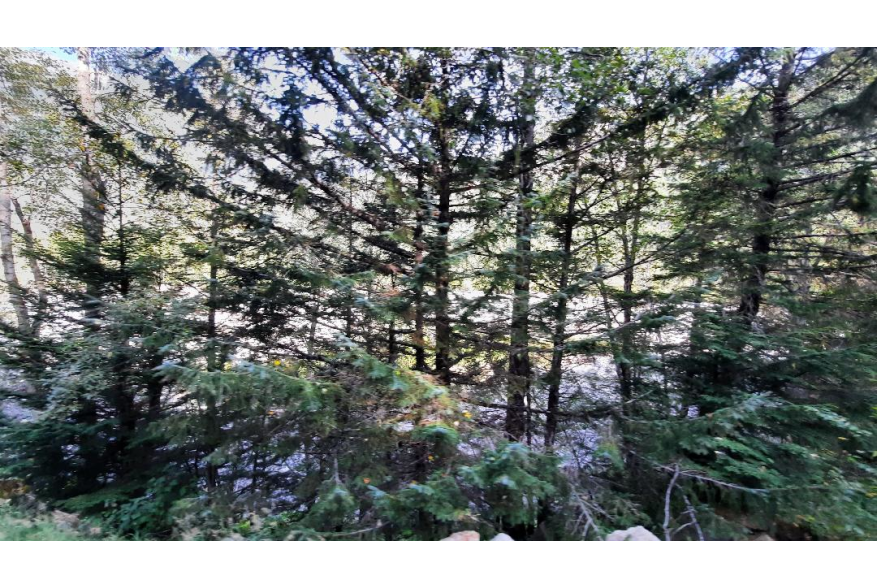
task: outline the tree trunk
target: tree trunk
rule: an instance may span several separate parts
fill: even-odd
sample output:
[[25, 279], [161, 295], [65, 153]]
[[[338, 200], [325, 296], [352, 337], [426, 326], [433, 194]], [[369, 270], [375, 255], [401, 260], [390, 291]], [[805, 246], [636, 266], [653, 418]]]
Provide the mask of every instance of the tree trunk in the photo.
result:
[[423, 240], [424, 224], [426, 215], [423, 188], [423, 171], [418, 169], [417, 186], [417, 205], [416, 224], [413, 236], [414, 245], [417, 251], [415, 255], [415, 309], [413, 341], [415, 348], [415, 371], [426, 372], [426, 357], [424, 323], [423, 290], [424, 284], [423, 263], [426, 246]]
[[[106, 189], [89, 143], [88, 137], [84, 136], [81, 143], [82, 157], [80, 168], [80, 191], [82, 195], [81, 222], [84, 239], [84, 258], [85, 262], [84, 279], [86, 287], [86, 300], [84, 304], [85, 320], [92, 328], [96, 328], [100, 317], [101, 295], [103, 276], [101, 257], [105, 219], [106, 199]], [[86, 47], [79, 47], [77, 52], [79, 61], [78, 80], [78, 91], [83, 114], [92, 119], [95, 114], [94, 99], [91, 86], [90, 49]]]
[[[642, 200], [644, 193], [644, 171], [640, 154], [636, 167], [638, 175], [634, 194], [635, 202], [632, 212], [632, 225], [628, 232], [628, 225], [627, 210], [623, 214], [623, 223], [621, 232], [622, 250], [624, 263], [623, 282], [623, 296], [621, 301], [622, 315], [622, 321], [620, 339], [620, 356], [616, 357], [616, 365], [621, 397], [627, 407], [633, 395], [634, 377], [631, 365], [631, 358], [635, 351], [633, 333], [631, 329], [627, 327], [632, 322], [633, 298], [633, 288], [636, 272], [635, 266], [637, 259]], [[627, 203], [624, 208], [631, 208]]]
[[[207, 333], [208, 343], [207, 366], [208, 371], [218, 371], [221, 367], [221, 349], [218, 339], [218, 334], [216, 322], [216, 315], [218, 307], [218, 262], [216, 258], [218, 251], [219, 217], [216, 209], [210, 232], [212, 250], [210, 256], [210, 268], [208, 290], [208, 304]], [[215, 399], [209, 392], [206, 401], [206, 433], [205, 452], [208, 458], [219, 445], [221, 431], [218, 418], [218, 411]], [[208, 461], [205, 465], [207, 486], [212, 489], [218, 487], [219, 477], [219, 470], [216, 464]]]
[[309, 328], [307, 346], [307, 355], [314, 355], [316, 348], [316, 333], [320, 312], [320, 304], [319, 302], [320, 290], [316, 289], [314, 297], [314, 301], [311, 307], [311, 318]]
[[[353, 286], [351, 285], [347, 293], [347, 301], [345, 305], [345, 337], [349, 340], [353, 341], [354, 312], [353, 314], [354, 296]], [[355, 251], [354, 244], [352, 221], [347, 228], [347, 255], [349, 259], [353, 259]], [[349, 208], [353, 208], [353, 194], [351, 189], [348, 193], [348, 200], [347, 204]]]
[[[123, 334], [117, 344], [113, 360], [113, 372], [115, 381], [112, 392], [119, 429], [116, 435], [114, 451], [119, 467], [121, 478], [136, 468], [137, 458], [144, 455], [134, 455], [130, 445], [134, 439], [140, 414], [135, 399], [135, 392], [129, 389], [129, 381], [131, 357], [126, 353], [127, 347], [127, 337]], [[119, 292], [123, 298], [127, 298], [130, 292], [130, 281], [126, 235], [124, 229], [122, 167], [119, 161], [118, 192], [118, 216]]]
[[572, 257], [571, 253], [574, 227], [575, 227], [575, 208], [578, 197], [579, 174], [580, 162], [577, 152], [572, 163], [572, 180], [564, 219], [562, 240], [561, 244], [563, 252], [559, 282], [557, 303], [554, 314], [555, 321], [552, 342], [552, 356], [550, 369], [546, 377], [548, 384], [548, 397], [545, 434], [544, 439], [546, 448], [553, 446], [556, 437], [557, 427], [557, 413], [559, 408], [560, 394], [560, 388], [562, 381], [562, 368], [566, 336], [566, 328], [568, 308], [568, 295], [566, 291], [569, 284], [569, 275]]
[[146, 387], [148, 406], [148, 418], [150, 422], [157, 421], [161, 416], [162, 404], [163, 378], [156, 370], [162, 365], [162, 357], [156, 352], [150, 356], [149, 362], [147, 366], [148, 371]]
[[23, 334], [29, 334], [31, 329], [29, 317], [24, 297], [24, 291], [19, 282], [15, 265], [13, 245], [12, 214], [12, 199], [6, 186], [7, 180], [6, 171], [7, 165], [5, 161], [0, 161], [0, 261], [3, 267], [3, 277], [7, 287], [10, 301], [16, 316], [18, 330]]
[[[391, 318], [388, 326], [387, 339], [387, 352], [388, 362], [394, 366], [397, 362], [399, 353], [397, 341], [396, 320], [395, 314]], [[392, 289], [395, 289], [396, 282], [395, 277], [391, 277], [390, 283]]]
[[46, 282], [37, 258], [35, 240], [30, 219], [24, 212], [18, 200], [13, 198], [12, 203], [23, 229], [23, 234], [25, 242], [25, 251], [33, 277], [34, 285], [37, 295], [37, 306], [31, 326], [31, 333], [34, 337], [38, 337], [48, 306], [48, 296]]
[[792, 80], [795, 61], [793, 56], [788, 56], [781, 67], [777, 83], [774, 89], [770, 114], [773, 132], [772, 139], [773, 150], [764, 177], [766, 186], [759, 195], [755, 210], [756, 224], [751, 243], [753, 262], [750, 273], [744, 282], [740, 305], [738, 311], [747, 325], [752, 326], [760, 310], [766, 282], [766, 276], [769, 271], [769, 258], [772, 242], [772, 223], [779, 194], [780, 171], [783, 158], [782, 148], [786, 130], [789, 107], [788, 95]]
[[444, 98], [443, 109], [437, 131], [437, 139], [439, 150], [438, 189], [438, 236], [434, 253], [436, 261], [435, 266], [435, 287], [436, 293], [435, 326], [436, 339], [435, 348], [435, 369], [438, 379], [445, 385], [450, 383], [452, 332], [449, 311], [449, 287], [450, 273], [449, 244], [448, 240], [451, 223], [451, 185], [450, 181], [451, 161], [449, 129], [447, 123], [447, 103], [450, 82], [447, 62], [443, 59], [442, 68], [443, 77], [442, 84], [442, 94]]
[[[101, 294], [103, 278], [101, 255], [104, 228], [106, 189], [93, 156], [88, 137], [83, 134], [80, 146], [82, 153], [79, 169], [82, 203], [80, 217], [83, 239], [82, 280], [85, 286], [85, 299], [83, 305], [84, 323], [92, 330], [98, 330], [101, 313]], [[80, 46], [77, 50], [78, 60], [77, 87], [83, 114], [94, 119], [95, 109], [91, 85], [90, 48]], [[101, 452], [100, 441], [96, 436], [90, 434], [82, 444], [85, 462], [85, 473], [83, 481], [86, 487], [96, 485], [104, 468], [103, 462], [106, 456]], [[88, 427], [93, 427], [98, 421], [98, 407], [95, 401], [85, 397], [81, 413], [82, 423]]]
[[533, 175], [531, 170], [533, 166], [532, 148], [535, 143], [535, 97], [534, 78], [535, 68], [533, 50], [528, 48], [524, 63], [523, 89], [519, 116], [518, 129], [519, 158], [519, 188], [516, 204], [516, 237], [514, 294], [511, 319], [511, 342], [509, 359], [508, 400], [505, 428], [506, 433], [512, 440], [523, 440], [528, 434], [527, 401], [529, 397], [531, 380], [531, 369], [529, 351], [529, 320], [530, 298]]

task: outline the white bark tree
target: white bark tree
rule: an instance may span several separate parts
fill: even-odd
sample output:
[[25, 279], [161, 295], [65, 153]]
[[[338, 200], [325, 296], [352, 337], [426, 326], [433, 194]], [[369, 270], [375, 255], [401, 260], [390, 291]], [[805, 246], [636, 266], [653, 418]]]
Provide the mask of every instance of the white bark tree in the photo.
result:
[[31, 327], [23, 290], [18, 279], [15, 262], [13, 243], [12, 212], [12, 198], [8, 184], [7, 169], [7, 162], [0, 160], [0, 260], [2, 260], [3, 274], [3, 279], [7, 287], [10, 302], [14, 310], [19, 331], [25, 334], [29, 333]]
[[[0, 151], [0, 262], [3, 268], [3, 280], [8, 291], [9, 300], [14, 310], [19, 331], [26, 335], [30, 329], [30, 322], [22, 287], [18, 278], [15, 264], [12, 221], [12, 198], [8, 175], [8, 164], [4, 154]], [[0, 122], [5, 120], [2, 103], [0, 105]]]

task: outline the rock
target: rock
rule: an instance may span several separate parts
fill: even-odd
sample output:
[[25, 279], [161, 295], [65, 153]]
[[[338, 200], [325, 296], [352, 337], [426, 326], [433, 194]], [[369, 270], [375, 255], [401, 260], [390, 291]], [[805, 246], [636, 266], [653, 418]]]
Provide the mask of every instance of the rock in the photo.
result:
[[55, 524], [59, 529], [74, 530], [79, 526], [80, 520], [76, 514], [67, 513], [59, 510], [54, 510], [52, 513], [52, 517]]
[[624, 530], [618, 530], [611, 533], [606, 537], [606, 541], [660, 541], [660, 539], [642, 526], [637, 526]]
[[490, 540], [491, 541], [513, 541], [515, 540], [508, 535], [504, 533], [499, 533]]
[[478, 532], [472, 531], [463, 531], [454, 533], [447, 537], [440, 541], [480, 541], [480, 536]]
[[27, 494], [27, 487], [21, 480], [15, 479], [2, 479], [0, 482], [0, 498], [9, 499]]
[[751, 541], [774, 541], [774, 540], [771, 536], [766, 533], [761, 533], [754, 536], [749, 539]]
[[0, 414], [11, 420], [25, 422], [34, 420], [38, 413], [35, 411], [21, 405], [12, 399], [0, 402]]

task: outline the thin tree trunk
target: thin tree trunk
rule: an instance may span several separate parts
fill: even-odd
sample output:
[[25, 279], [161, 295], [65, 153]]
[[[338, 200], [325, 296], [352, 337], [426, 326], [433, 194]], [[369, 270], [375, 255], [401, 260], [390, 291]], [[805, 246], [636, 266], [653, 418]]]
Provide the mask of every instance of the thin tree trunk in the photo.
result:
[[148, 419], [152, 422], [156, 421], [161, 417], [163, 383], [162, 376], [155, 370], [162, 364], [162, 357], [157, 352], [151, 355], [149, 362], [147, 366], [148, 371], [146, 387], [148, 406]]
[[[348, 340], [353, 340], [353, 332], [354, 316], [353, 312], [354, 296], [352, 286], [348, 292], [345, 313], [345, 335]], [[347, 254], [348, 258], [352, 259], [354, 255], [354, 244], [352, 223], [347, 226]], [[352, 209], [353, 203], [352, 188], [348, 195], [348, 207]]]
[[128, 251], [125, 234], [123, 200], [123, 178], [121, 161], [118, 161], [118, 230], [119, 252], [119, 287], [122, 297], [127, 297], [130, 292], [131, 277], [129, 272], [128, 263]]
[[562, 240], [561, 244], [563, 252], [558, 291], [558, 299], [554, 314], [555, 322], [552, 340], [552, 354], [551, 365], [546, 378], [548, 383], [548, 397], [545, 435], [544, 439], [546, 448], [553, 446], [556, 437], [559, 405], [560, 401], [560, 389], [562, 381], [562, 367], [565, 347], [568, 306], [568, 296], [566, 290], [569, 284], [569, 275], [572, 258], [571, 252], [575, 222], [575, 208], [578, 196], [580, 160], [576, 151], [572, 166], [573, 175], [564, 219]]
[[530, 299], [532, 213], [533, 174], [531, 170], [533, 166], [532, 148], [535, 144], [535, 114], [534, 80], [535, 68], [533, 50], [529, 49], [524, 64], [523, 90], [519, 115], [519, 135], [518, 140], [519, 152], [527, 154], [519, 157], [519, 163], [522, 170], [519, 175], [519, 189], [516, 205], [516, 238], [514, 294], [511, 319], [511, 341], [509, 361], [508, 400], [505, 428], [506, 434], [512, 439], [523, 440], [528, 434], [528, 421], [526, 409], [531, 383], [531, 369], [529, 351], [529, 321]]
[[315, 300], [311, 307], [311, 317], [308, 336], [307, 349], [308, 355], [313, 355], [316, 347], [316, 331], [319, 318], [320, 308], [319, 298], [320, 294], [320, 290], [318, 288], [315, 293]]
[[[388, 342], [387, 346], [388, 360], [389, 364], [395, 364], [398, 358], [398, 349], [396, 337], [396, 320], [395, 315], [391, 319], [388, 328]], [[395, 278], [391, 277], [391, 288], [395, 288]]]
[[24, 297], [24, 291], [19, 282], [15, 265], [13, 245], [12, 214], [12, 199], [7, 188], [7, 165], [5, 161], [0, 161], [0, 262], [2, 262], [4, 283], [6, 283], [10, 301], [16, 316], [18, 330], [23, 334], [30, 334], [31, 328], [30, 321]]
[[442, 66], [442, 94], [444, 98], [443, 110], [437, 130], [439, 153], [438, 186], [438, 236], [434, 253], [436, 259], [435, 268], [435, 287], [436, 293], [435, 326], [436, 339], [435, 348], [435, 371], [440, 381], [447, 386], [451, 380], [451, 359], [452, 333], [449, 309], [449, 283], [450, 279], [449, 236], [451, 221], [451, 184], [450, 180], [451, 166], [450, 139], [446, 122], [450, 80], [447, 61], [443, 59]]
[[23, 233], [25, 244], [25, 251], [33, 277], [34, 285], [37, 295], [37, 306], [31, 326], [31, 333], [34, 337], [38, 337], [48, 306], [48, 296], [46, 282], [37, 257], [35, 240], [30, 219], [24, 212], [18, 200], [13, 198], [12, 203], [23, 229]]
[[449, 274], [448, 235], [450, 223], [450, 192], [447, 181], [443, 177], [440, 181], [439, 208], [438, 224], [439, 234], [437, 246], [435, 283], [436, 295], [435, 328], [436, 335], [435, 352], [435, 370], [439, 378], [447, 385], [450, 381], [451, 324], [449, 312]]
[[423, 239], [425, 216], [425, 208], [423, 188], [423, 171], [418, 169], [417, 184], [417, 203], [416, 224], [413, 236], [414, 245], [417, 251], [415, 257], [416, 262], [415, 269], [415, 321], [413, 337], [413, 342], [415, 346], [415, 371], [426, 372], [426, 357], [424, 323], [423, 290], [424, 284], [423, 263], [426, 246]]
[[737, 311], [751, 328], [759, 312], [766, 283], [766, 276], [770, 269], [768, 259], [771, 249], [773, 235], [771, 227], [779, 194], [779, 170], [782, 165], [783, 156], [782, 151], [786, 130], [789, 107], [788, 94], [794, 71], [794, 56], [789, 56], [783, 63], [773, 95], [770, 113], [773, 132], [772, 139], [773, 151], [769, 167], [765, 174], [765, 189], [761, 191], [755, 208], [756, 222], [755, 230], [751, 243], [752, 253], [754, 258], [750, 273], [744, 282], [740, 305]]
[[[129, 372], [128, 366], [130, 358], [126, 352], [127, 346], [123, 335], [114, 353], [113, 364], [114, 382], [112, 397], [115, 404], [116, 416], [120, 426], [115, 442], [115, 453], [120, 469], [121, 476], [134, 469], [136, 456], [131, 454], [130, 445], [136, 433], [137, 423], [140, 417], [134, 393], [128, 386]], [[127, 298], [130, 292], [130, 280], [126, 236], [124, 229], [122, 167], [119, 161], [118, 173], [118, 235], [119, 257], [119, 292], [123, 298]]]
[[[86, 298], [84, 305], [86, 322], [93, 328], [97, 327], [100, 313], [103, 273], [101, 260], [106, 206], [106, 189], [89, 143], [88, 137], [84, 136], [81, 143], [82, 157], [80, 168], [80, 191], [82, 195], [82, 206], [80, 211], [84, 242]], [[83, 113], [90, 118], [94, 117], [95, 111], [94, 99], [91, 86], [90, 49], [86, 47], [79, 47], [77, 52], [79, 61], [78, 80], [78, 92]]]
[[[629, 232], [625, 210], [621, 232], [622, 250], [625, 267], [623, 275], [623, 296], [621, 301], [622, 315], [622, 327], [629, 325], [632, 321], [633, 297], [633, 288], [635, 277], [641, 214], [641, 200], [644, 193], [644, 182], [642, 162], [637, 164], [638, 177], [636, 182], [635, 197], [635, 203], [632, 214], [632, 225]], [[616, 357], [616, 364], [621, 396], [625, 403], [632, 398], [634, 381], [631, 358], [635, 351], [633, 334], [630, 328], [622, 328], [620, 336], [620, 355]]]
[[[221, 352], [218, 337], [216, 318], [218, 306], [218, 262], [216, 258], [218, 250], [219, 216], [216, 210], [212, 224], [210, 235], [212, 248], [210, 258], [208, 293], [208, 305], [207, 328], [208, 347], [207, 364], [208, 371], [216, 371], [220, 369]], [[208, 457], [219, 445], [221, 432], [218, 419], [218, 414], [216, 402], [212, 395], [208, 394], [206, 401], [207, 406], [206, 417], [206, 453]], [[211, 489], [218, 487], [219, 473], [217, 465], [208, 461], [205, 464], [207, 486]]]

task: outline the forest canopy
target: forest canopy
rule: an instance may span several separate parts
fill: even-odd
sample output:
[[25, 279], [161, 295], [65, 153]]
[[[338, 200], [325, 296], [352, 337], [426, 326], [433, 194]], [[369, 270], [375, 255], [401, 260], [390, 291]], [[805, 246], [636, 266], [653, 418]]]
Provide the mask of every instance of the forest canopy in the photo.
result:
[[436, 540], [466, 529], [521, 540], [602, 540], [615, 530], [641, 525], [662, 540], [877, 540], [877, 52], [872, 48], [299, 48], [75, 48], [50, 50], [0, 49], [0, 538], [55, 535], [43, 525], [67, 519], [73, 538], [303, 540]]

